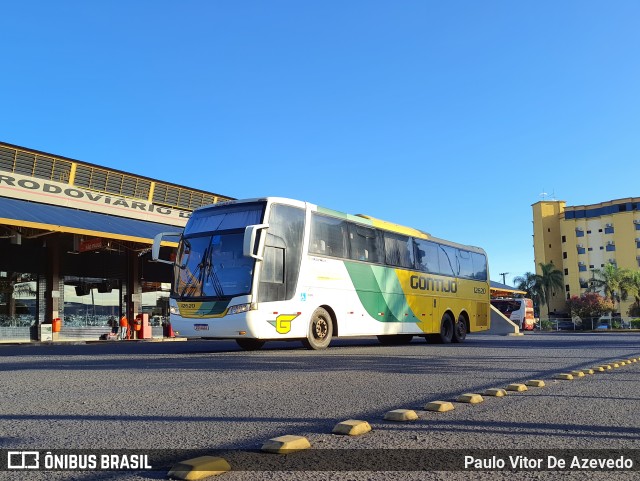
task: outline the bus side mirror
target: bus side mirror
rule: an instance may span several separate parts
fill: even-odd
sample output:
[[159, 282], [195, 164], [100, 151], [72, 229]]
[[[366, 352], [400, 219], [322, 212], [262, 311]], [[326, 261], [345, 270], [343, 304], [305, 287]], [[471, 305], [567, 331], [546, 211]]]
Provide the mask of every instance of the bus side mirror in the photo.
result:
[[[270, 226], [267, 224], [258, 224], [256, 225], [252, 225], [246, 226], [244, 235], [243, 246], [243, 256], [253, 258], [259, 261], [263, 261], [263, 257], [259, 255], [261, 250], [259, 245], [257, 250], [256, 247], [256, 239], [257, 233], [261, 230], [267, 229]], [[260, 243], [263, 244], [264, 240]], [[258, 254], [254, 253], [258, 251]]]
[[183, 234], [180, 232], [161, 232], [154, 237], [154, 241], [152, 247], [152, 261], [164, 263], [173, 265], [174, 263], [173, 261], [165, 260], [159, 258], [161, 244], [163, 237], [179, 237]]

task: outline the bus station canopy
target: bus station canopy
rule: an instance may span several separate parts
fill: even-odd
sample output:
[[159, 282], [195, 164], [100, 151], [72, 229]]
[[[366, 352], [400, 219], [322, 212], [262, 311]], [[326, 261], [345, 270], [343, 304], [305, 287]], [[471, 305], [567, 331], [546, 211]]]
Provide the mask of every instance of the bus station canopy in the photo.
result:
[[506, 297], [521, 297], [525, 295], [526, 291], [519, 290], [511, 286], [492, 281], [490, 283], [490, 290], [491, 298]]
[[168, 225], [80, 210], [45, 204], [24, 201], [15, 199], [0, 197], [0, 224], [57, 232], [63, 232], [102, 237], [148, 244], [152, 244], [155, 235], [161, 232], [182, 230], [179, 227]]

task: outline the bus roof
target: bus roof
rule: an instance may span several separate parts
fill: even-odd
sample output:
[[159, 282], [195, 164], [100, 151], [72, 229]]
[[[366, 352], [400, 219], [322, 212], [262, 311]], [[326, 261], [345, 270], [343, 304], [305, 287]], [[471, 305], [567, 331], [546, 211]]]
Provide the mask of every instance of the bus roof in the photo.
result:
[[427, 240], [432, 240], [445, 245], [463, 248], [481, 253], [486, 254], [482, 248], [475, 246], [466, 245], [435, 237], [423, 231], [414, 228], [401, 225], [362, 214], [353, 215], [327, 208], [318, 206], [314, 204], [289, 198], [271, 197], [266, 197], [243, 199], [231, 200], [214, 204], [197, 209], [197, 211], [214, 208], [224, 205], [261, 202], [276, 203], [281, 203], [291, 205], [302, 208], [309, 207], [317, 212], [384, 230], [417, 238]]

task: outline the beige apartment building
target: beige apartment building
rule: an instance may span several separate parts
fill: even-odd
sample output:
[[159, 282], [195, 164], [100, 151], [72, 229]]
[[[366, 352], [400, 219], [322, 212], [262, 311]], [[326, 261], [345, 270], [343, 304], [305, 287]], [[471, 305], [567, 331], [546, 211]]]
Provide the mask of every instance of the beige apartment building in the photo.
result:
[[[608, 263], [614, 263], [618, 268], [639, 269], [640, 263], [640, 198], [623, 198], [590, 205], [566, 206], [566, 201], [546, 200], [533, 204], [534, 252], [537, 273], [540, 273], [539, 264], [553, 262], [564, 274], [564, 291], [555, 293], [550, 302], [551, 311], [566, 312], [565, 300], [573, 295], [580, 295], [586, 292], [593, 274], [592, 270], [603, 267]], [[620, 310], [621, 316], [627, 316], [632, 301], [621, 302]]]

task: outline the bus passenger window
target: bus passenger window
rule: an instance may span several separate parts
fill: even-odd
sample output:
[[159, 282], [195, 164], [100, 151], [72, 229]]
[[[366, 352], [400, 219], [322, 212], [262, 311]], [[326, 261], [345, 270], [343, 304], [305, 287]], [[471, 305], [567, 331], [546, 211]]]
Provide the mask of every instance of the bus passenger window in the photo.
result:
[[346, 257], [345, 247], [347, 227], [346, 222], [339, 219], [315, 214], [312, 217], [311, 228], [310, 245], [309, 249], [311, 253], [343, 258]]
[[387, 232], [384, 233], [385, 258], [386, 264], [400, 267], [404, 267], [412, 269], [414, 268], [414, 264], [412, 244], [410, 238], [403, 236]]
[[417, 261], [417, 268], [423, 272], [432, 273], [439, 273], [439, 267], [438, 248], [436, 244], [432, 242], [418, 239], [414, 241], [417, 247], [416, 251], [418, 256]]

